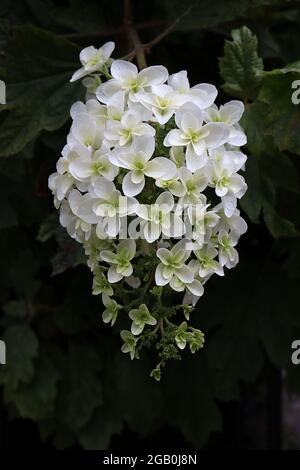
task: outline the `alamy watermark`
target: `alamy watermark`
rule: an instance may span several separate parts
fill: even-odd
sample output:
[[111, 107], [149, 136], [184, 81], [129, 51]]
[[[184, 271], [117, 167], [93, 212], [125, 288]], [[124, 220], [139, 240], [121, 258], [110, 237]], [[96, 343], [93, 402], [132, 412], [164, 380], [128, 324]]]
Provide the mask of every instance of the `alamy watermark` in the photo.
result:
[[6, 345], [4, 341], [2, 340], [0, 340], [0, 365], [5, 365], [6, 363]]
[[[0, 365], [5, 365], [6, 363], [6, 345], [4, 341], [2, 340], [0, 340]], [[2, 80], [0, 80], [0, 104], [6, 104], [6, 85], [4, 81]]]
[[291, 88], [295, 90], [292, 94], [291, 99], [291, 100], [294, 105], [298, 105], [300, 102], [300, 80], [294, 80], [291, 85]]
[[0, 104], [6, 104], [6, 85], [4, 81], [2, 80], [0, 80]]
[[300, 340], [294, 340], [292, 343], [291, 348], [294, 350], [291, 356], [291, 362], [295, 365], [299, 365], [300, 363]]

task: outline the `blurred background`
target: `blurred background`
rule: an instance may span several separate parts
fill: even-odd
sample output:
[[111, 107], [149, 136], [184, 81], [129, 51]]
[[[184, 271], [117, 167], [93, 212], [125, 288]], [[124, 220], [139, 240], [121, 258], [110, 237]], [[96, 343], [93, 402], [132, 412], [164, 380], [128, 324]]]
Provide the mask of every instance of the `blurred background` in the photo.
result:
[[133, 50], [124, 25], [124, 6], [122, 1], [76, 0], [63, 1], [41, 0], [2, 0], [0, 7], [0, 78], [6, 82], [7, 105], [0, 105], [0, 290], [1, 302], [0, 337], [7, 345], [7, 365], [0, 365], [0, 449], [137, 449], [141, 450], [248, 449], [300, 449], [300, 367], [291, 363], [292, 342], [300, 337], [299, 263], [300, 259], [299, 228], [300, 106], [292, 102], [293, 82], [300, 79], [300, 2], [290, 0], [193, 0], [131, 0], [131, 14], [134, 26], [145, 46], [147, 65], [164, 64], [171, 73], [187, 69], [192, 85], [203, 82], [213, 83], [219, 88], [218, 105], [232, 99], [242, 99], [247, 107], [242, 122], [248, 136], [246, 178], [249, 188], [239, 207], [250, 228], [239, 242], [240, 264], [223, 278], [212, 278], [192, 317], [191, 324], [206, 333], [205, 347], [193, 356], [187, 351], [182, 360], [169, 363], [159, 384], [148, 376], [155, 364], [150, 352], [135, 362], [121, 353], [119, 331], [103, 325], [101, 298], [91, 296], [92, 277], [86, 265], [82, 248], [60, 228], [47, 183], [48, 175], [53, 172], [68, 133], [70, 105], [85, 96], [81, 83], [69, 84], [69, 78], [79, 66], [79, 51], [90, 44], [99, 47], [108, 40], [116, 41], [115, 59]]

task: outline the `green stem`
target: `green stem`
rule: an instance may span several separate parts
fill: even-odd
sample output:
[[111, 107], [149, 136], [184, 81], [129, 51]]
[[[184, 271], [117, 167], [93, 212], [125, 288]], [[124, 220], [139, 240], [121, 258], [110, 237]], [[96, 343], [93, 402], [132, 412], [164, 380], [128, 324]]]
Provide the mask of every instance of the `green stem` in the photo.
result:
[[130, 35], [133, 45], [135, 49], [137, 64], [140, 70], [147, 67], [147, 66], [144, 47], [140, 40], [139, 36], [136, 30], [130, 24]]
[[164, 322], [164, 318], [162, 317], [160, 317], [159, 320], [159, 325], [161, 332], [162, 336], [166, 335], [165, 334], [163, 322]]
[[147, 65], [145, 55], [144, 47], [140, 40], [139, 36], [136, 29], [133, 25], [131, 11], [131, 5], [130, 0], [124, 0], [124, 27], [127, 32], [129, 38], [133, 45], [134, 49], [129, 55], [131, 59], [136, 57], [137, 63], [140, 70], [148, 66]]

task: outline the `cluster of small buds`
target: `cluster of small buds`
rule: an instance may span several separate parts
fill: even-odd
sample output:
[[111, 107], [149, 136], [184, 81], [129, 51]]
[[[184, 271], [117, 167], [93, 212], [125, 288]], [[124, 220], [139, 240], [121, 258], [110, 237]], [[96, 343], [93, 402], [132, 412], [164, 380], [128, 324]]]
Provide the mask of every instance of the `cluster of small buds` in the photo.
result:
[[[181, 306], [194, 306], [204, 292], [204, 285], [213, 274], [224, 276], [224, 268], [232, 268], [238, 263], [238, 254], [235, 247], [241, 234], [245, 233], [247, 227], [237, 208], [237, 200], [244, 195], [247, 186], [239, 171], [243, 170], [247, 157], [239, 150], [247, 141], [239, 122], [244, 110], [243, 102], [233, 100], [218, 108], [214, 102], [218, 94], [215, 86], [206, 83], [190, 86], [186, 70], [170, 75], [164, 66], [151, 66], [139, 71], [132, 62], [110, 59], [115, 45], [110, 42], [97, 49], [91, 46], [83, 50], [80, 55], [82, 67], [73, 74], [72, 81], [82, 78], [87, 90], [87, 102], [75, 102], [71, 109], [72, 123], [66, 144], [57, 163], [57, 171], [49, 177], [49, 186], [54, 196], [54, 203], [60, 214], [60, 222], [72, 238], [83, 244], [90, 268], [94, 275], [93, 294], [101, 294], [104, 306], [103, 322], [114, 324], [121, 309], [126, 310], [132, 323], [131, 331], [123, 330], [120, 335], [124, 341], [122, 350], [135, 357], [138, 342], [146, 327], [156, 331], [161, 323], [160, 312], [145, 304], [147, 290], [154, 286], [182, 293]], [[174, 332], [174, 343], [181, 350], [189, 343], [192, 353], [201, 346], [204, 338], [199, 330], [190, 330], [184, 321]], [[136, 296], [139, 304], [130, 303], [130, 309], [114, 301], [113, 296], [121, 300], [120, 290], [124, 288], [136, 290], [145, 294]], [[140, 275], [146, 259], [151, 261], [148, 273]], [[148, 283], [145, 291], [143, 282]]]

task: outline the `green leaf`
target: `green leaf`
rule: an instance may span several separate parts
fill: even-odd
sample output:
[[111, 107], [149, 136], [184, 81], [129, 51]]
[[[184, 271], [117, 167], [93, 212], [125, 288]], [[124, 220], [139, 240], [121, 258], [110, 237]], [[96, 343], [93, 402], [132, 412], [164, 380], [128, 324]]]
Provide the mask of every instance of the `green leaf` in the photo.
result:
[[38, 259], [32, 251], [28, 249], [26, 249], [19, 252], [14, 259], [9, 268], [9, 273], [13, 283], [14, 288], [19, 295], [30, 299], [34, 296], [40, 286], [40, 282], [37, 278], [37, 274], [39, 267], [39, 263]]
[[241, 124], [247, 136], [247, 150], [257, 157], [263, 153], [273, 153], [275, 150], [275, 146], [272, 138], [267, 132], [266, 124], [267, 116], [270, 110], [267, 104], [256, 101], [254, 103], [246, 104], [244, 113], [241, 120]]
[[[204, 319], [203, 331], [207, 328], [215, 328], [215, 333], [207, 341], [205, 351], [207, 355], [209, 368], [213, 371], [217, 397], [227, 396], [233, 385], [241, 381], [251, 382], [256, 378], [263, 364], [263, 358], [257, 336], [255, 309], [257, 300], [255, 296], [256, 290], [260, 281], [257, 274], [259, 269], [259, 265], [244, 258], [244, 263], [230, 273], [231, 280], [225, 277], [221, 282], [215, 281], [215, 288], [219, 293], [218, 298], [212, 298], [212, 294], [205, 299], [205, 305], [201, 305], [203, 309], [210, 307], [214, 314], [212, 318]], [[240, 293], [240, 297], [232, 302], [232, 293], [230, 285]]]
[[219, 410], [213, 399], [213, 386], [209, 372], [203, 354], [198, 353], [198, 355], [185, 357], [183, 362], [178, 361], [169, 365], [169, 369], [164, 372], [165, 376], [162, 381], [166, 380], [165, 397], [165, 414], [168, 425], [172, 425], [180, 428], [185, 438], [190, 442], [198, 449], [204, 445], [208, 438], [211, 432], [218, 431], [221, 429], [222, 422]]
[[[149, 434], [154, 431], [159, 421], [163, 408], [162, 396], [159, 386], [149, 376], [150, 365], [142, 361], [131, 361], [129, 357], [124, 355], [116, 357], [116, 363], [114, 369], [118, 383], [118, 390], [120, 394], [120, 399], [122, 403], [126, 404], [123, 409], [124, 417], [130, 428], [144, 435]], [[133, 389], [139, 390], [139, 400], [136, 400], [136, 396], [132, 392]]]
[[253, 155], [249, 154], [246, 165], [245, 180], [248, 186], [247, 192], [244, 196], [240, 201], [239, 204], [246, 213], [252, 222], [257, 223], [259, 222], [259, 216], [261, 212], [263, 204], [262, 185], [259, 167], [258, 165], [257, 158]]
[[74, 84], [69, 83], [71, 75], [78, 67], [78, 57], [79, 49], [68, 40], [32, 26], [20, 26], [15, 29], [15, 33], [7, 48], [7, 93], [8, 101], [5, 112], [1, 116], [0, 138], [1, 142], [0, 156], [6, 156], [14, 154], [23, 149], [25, 145], [36, 137], [43, 130], [52, 131], [59, 128], [67, 121], [71, 104], [81, 98], [83, 94], [83, 88], [80, 83]]
[[25, 301], [21, 300], [14, 300], [5, 304], [2, 308], [6, 315], [16, 318], [21, 318], [25, 317], [28, 313], [28, 308]]
[[[218, 0], [216, 3], [209, 0], [186, 0], [183, 2], [180, 0], [164, 0], [169, 13], [170, 21], [174, 20], [187, 11], [186, 15], [176, 24], [176, 30], [185, 31], [213, 28], [231, 20], [243, 17], [248, 18], [255, 8], [270, 4], [272, 4], [272, 0], [242, 0], [238, 2], [235, 0]], [[190, 11], [187, 7], [191, 7]]]
[[292, 88], [293, 82], [300, 79], [300, 67], [291, 64], [291, 72], [288, 66], [282, 69], [278, 69], [271, 72], [263, 74], [262, 84], [258, 99], [265, 103], [269, 104], [269, 110], [266, 121], [267, 127], [267, 131], [274, 139], [276, 144], [280, 150], [287, 150], [293, 153], [300, 155], [300, 142], [299, 138], [300, 132], [300, 105], [292, 103], [292, 95], [296, 90]]
[[290, 364], [291, 348], [292, 341], [296, 338], [295, 333], [295, 328], [299, 323], [299, 318], [298, 311], [294, 308], [298, 301], [298, 281], [289, 282], [280, 266], [273, 262], [269, 262], [264, 267], [259, 277], [260, 282], [257, 285], [256, 297], [257, 301], [257, 333], [272, 363], [278, 367], [283, 368]]
[[98, 355], [94, 348], [86, 344], [80, 344], [71, 342], [69, 346], [67, 359], [61, 385], [58, 409], [64, 423], [72, 429], [77, 430], [86, 424], [91, 417], [94, 410], [103, 403], [102, 392], [102, 387], [100, 381], [99, 371], [102, 366]]
[[0, 367], [0, 382], [3, 383], [13, 390], [22, 382], [28, 383], [33, 378], [34, 370], [33, 359], [37, 356], [38, 350], [38, 341], [34, 332], [27, 324], [22, 324], [8, 327], [4, 335], [4, 339], [6, 346], [7, 358], [6, 365]]
[[264, 205], [264, 219], [267, 226], [271, 234], [276, 238], [281, 236], [290, 237], [299, 236], [299, 231], [297, 230], [292, 222], [282, 217], [275, 211], [273, 206], [265, 202]]
[[70, 28], [76, 31], [89, 33], [92, 31], [101, 31], [105, 26], [105, 17], [104, 12], [105, 8], [100, 2], [96, 0], [88, 2], [81, 0], [70, 0], [67, 7], [63, 5], [56, 6], [53, 10], [53, 15], [57, 22], [57, 23]]
[[270, 156], [266, 154], [261, 155], [258, 159], [255, 155], [249, 154], [246, 166], [245, 179], [248, 185], [248, 189], [246, 193], [239, 203], [241, 207], [246, 213], [252, 222], [259, 223], [259, 217], [262, 211], [267, 228], [276, 239], [280, 236], [293, 237], [299, 234], [292, 222], [280, 216], [276, 210], [275, 205], [277, 197], [276, 188], [284, 187], [286, 189], [298, 191], [298, 179], [294, 168], [289, 167], [291, 163], [284, 154], [277, 154]]
[[10, 31], [10, 27], [9, 20], [6, 18], [0, 18], [0, 47], [3, 48], [6, 44], [7, 41], [9, 37]]
[[54, 410], [54, 402], [57, 390], [57, 384], [59, 377], [57, 370], [49, 358], [48, 358], [45, 353], [39, 356], [35, 365], [35, 370], [34, 375], [30, 383], [20, 385], [17, 390], [11, 391], [5, 395], [6, 401], [14, 402], [20, 414], [24, 418], [29, 418], [33, 420], [39, 420], [47, 418]]
[[0, 224], [0, 230], [6, 228], [13, 227], [18, 225], [18, 219], [17, 214], [14, 208], [10, 202], [6, 201], [0, 200], [0, 211], [1, 215]]
[[264, 154], [260, 159], [260, 164], [261, 172], [272, 182], [273, 186], [279, 189], [283, 189], [287, 191], [295, 193], [299, 193], [299, 178], [296, 166], [294, 164], [288, 154], [274, 150], [275, 151], [268, 154]]
[[46, 219], [40, 226], [39, 231], [36, 239], [42, 242], [45, 242], [51, 238], [55, 235], [57, 231], [59, 226], [58, 217], [56, 213], [51, 213]]
[[88, 425], [81, 430], [79, 436], [79, 441], [85, 450], [104, 450], [108, 448], [111, 439], [113, 435], [120, 433], [123, 427], [123, 421], [118, 408], [110, 399], [105, 405], [97, 409]]
[[225, 82], [223, 86], [224, 90], [229, 94], [241, 98], [246, 98], [253, 99], [256, 95], [260, 80], [259, 74], [263, 69], [263, 64], [262, 59], [258, 57], [257, 50], [257, 37], [244, 25], [243, 27], [232, 31], [232, 35], [233, 41], [225, 40], [224, 52], [224, 56], [219, 59], [220, 74]]
[[71, 239], [69, 239], [64, 242], [66, 243], [61, 244], [60, 249], [52, 259], [51, 261], [52, 267], [52, 276], [62, 273], [68, 269], [73, 268], [81, 264], [86, 264], [86, 259], [84, 251], [81, 245]]

